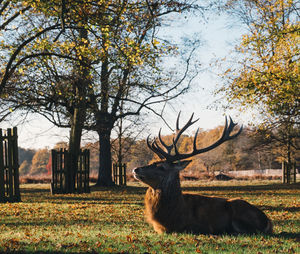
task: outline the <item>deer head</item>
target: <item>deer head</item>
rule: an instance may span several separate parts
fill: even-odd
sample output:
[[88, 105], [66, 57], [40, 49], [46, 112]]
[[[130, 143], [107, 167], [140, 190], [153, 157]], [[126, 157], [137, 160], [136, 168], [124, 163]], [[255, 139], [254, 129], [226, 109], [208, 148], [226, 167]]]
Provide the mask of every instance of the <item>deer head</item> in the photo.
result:
[[135, 178], [143, 182], [151, 187], [155, 189], [168, 185], [168, 183], [173, 183], [175, 184], [174, 180], [178, 178], [179, 182], [179, 171], [184, 169], [192, 160], [184, 160], [199, 154], [212, 150], [226, 141], [230, 140], [238, 136], [242, 131], [242, 126], [235, 135], [231, 133], [236, 125], [229, 116], [229, 124], [226, 116], [225, 118], [225, 124], [223, 132], [220, 138], [214, 143], [207, 147], [203, 148], [197, 148], [196, 142], [199, 129], [198, 127], [194, 137], [193, 142], [193, 150], [189, 153], [183, 154], [179, 153], [177, 145], [179, 139], [185, 130], [198, 121], [198, 119], [193, 121], [194, 112], [191, 116], [187, 123], [181, 128], [179, 128], [179, 124], [180, 112], [179, 112], [176, 123], [176, 134], [171, 145], [167, 145], [163, 140], [161, 136], [161, 128], [157, 137], [150, 143], [150, 134], [147, 139], [147, 144], [150, 149], [159, 156], [161, 160], [160, 162], [156, 162], [150, 165], [134, 169], [133, 172]]
[[188, 161], [177, 162], [177, 163], [165, 161], [157, 162], [147, 166], [134, 169], [133, 172], [135, 178], [143, 182], [154, 189], [159, 189], [163, 187], [164, 186], [168, 186], [169, 184], [167, 183], [175, 183], [174, 181], [178, 178], [179, 180], [179, 171], [184, 169], [191, 161], [192, 160], [188, 160]]

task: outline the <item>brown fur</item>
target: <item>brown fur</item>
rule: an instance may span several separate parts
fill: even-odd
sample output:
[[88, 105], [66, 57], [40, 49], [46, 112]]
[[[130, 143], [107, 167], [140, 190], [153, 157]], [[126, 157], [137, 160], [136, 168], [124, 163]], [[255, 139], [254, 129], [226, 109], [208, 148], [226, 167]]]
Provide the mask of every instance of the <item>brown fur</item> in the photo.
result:
[[[212, 197], [186, 193], [182, 194], [179, 179], [179, 169], [183, 168], [188, 164], [185, 162], [180, 162], [176, 164], [159, 163], [140, 168], [134, 170], [135, 177], [150, 186], [146, 193], [145, 198], [146, 220], [153, 226], [155, 231], [159, 233], [186, 232], [197, 234], [220, 234], [227, 233], [231, 234], [248, 233], [255, 233], [259, 232], [268, 234], [273, 232], [272, 222], [261, 210], [245, 201], [238, 199], [231, 199]], [[173, 167], [172, 171], [168, 167]], [[173, 169], [177, 167], [177, 170]]]
[[188, 232], [198, 234], [246, 233], [254, 233], [258, 232], [267, 233], [272, 233], [272, 223], [262, 211], [243, 200], [237, 199], [229, 199], [190, 194], [186, 193], [177, 198], [176, 204], [171, 201], [165, 203], [160, 190], [155, 190], [150, 187], [147, 191], [145, 198], [146, 216], [148, 222], [154, 227], [155, 231], [159, 233], [184, 232]]

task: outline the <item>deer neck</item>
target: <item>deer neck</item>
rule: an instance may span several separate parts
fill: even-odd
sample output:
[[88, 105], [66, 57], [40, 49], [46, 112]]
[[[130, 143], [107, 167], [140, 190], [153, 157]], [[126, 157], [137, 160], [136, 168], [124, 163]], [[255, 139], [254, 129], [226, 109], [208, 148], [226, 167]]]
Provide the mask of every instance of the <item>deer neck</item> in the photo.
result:
[[179, 174], [176, 175], [165, 179], [164, 179], [156, 189], [150, 187], [147, 192], [146, 199], [146, 206], [148, 200], [148, 205], [152, 207], [154, 210], [158, 210], [161, 208], [166, 209], [166, 207], [169, 209], [174, 209], [182, 199], [182, 193], [180, 183]]
[[176, 201], [182, 196], [182, 193], [180, 183], [179, 174], [177, 174], [173, 176], [165, 179], [162, 182], [160, 187], [161, 193], [161, 198], [164, 200], [169, 201], [169, 202], [173, 200]]
[[183, 199], [180, 184], [179, 175], [173, 179], [167, 179], [161, 183], [159, 187], [154, 189], [150, 187], [147, 191], [145, 198], [145, 214], [148, 222], [152, 224], [154, 228], [158, 233], [167, 232], [171, 232], [175, 224], [179, 222], [180, 223], [184, 226], [183, 222], [181, 223], [182, 217], [181, 219], [182, 210], [184, 210]]

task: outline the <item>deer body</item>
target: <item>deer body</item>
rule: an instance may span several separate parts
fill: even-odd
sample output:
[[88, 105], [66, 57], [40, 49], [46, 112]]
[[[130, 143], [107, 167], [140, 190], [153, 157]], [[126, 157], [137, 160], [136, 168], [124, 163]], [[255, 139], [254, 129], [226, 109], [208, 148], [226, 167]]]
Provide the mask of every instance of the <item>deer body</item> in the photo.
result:
[[[173, 144], [169, 146], [164, 143], [159, 133], [159, 138], [160, 144], [166, 149], [162, 150], [155, 139], [151, 145], [147, 139], [148, 146], [152, 150], [160, 157], [165, 160], [146, 166], [137, 168], [133, 170], [134, 177], [148, 185], [149, 187], [146, 193], [145, 200], [146, 217], [148, 221], [157, 233], [185, 232], [197, 234], [219, 234], [228, 233], [232, 234], [245, 233], [272, 233], [272, 222], [261, 210], [245, 201], [238, 199], [230, 199], [198, 195], [194, 194], [182, 193], [180, 185], [179, 172], [185, 168], [191, 161], [182, 160], [212, 149], [224, 142], [237, 136], [241, 131], [236, 134], [231, 136], [230, 134], [235, 125], [230, 118], [229, 127], [226, 122], [222, 137], [212, 145], [206, 148], [200, 149], [196, 149], [196, 144], [197, 130], [194, 140], [194, 147], [192, 152], [188, 154], [179, 154], [176, 144], [180, 136], [188, 127], [194, 123], [191, 117], [187, 124], [180, 130], [178, 126], [178, 115], [177, 124], [177, 136], [173, 140]], [[173, 155], [170, 151], [175, 150]]]
[[[145, 196], [145, 212], [147, 221], [151, 224], [156, 232], [160, 233], [185, 232], [197, 234], [219, 234], [228, 233], [232, 234], [239, 233], [254, 233], [258, 232], [267, 233], [272, 233], [272, 223], [262, 211], [254, 206], [243, 200], [237, 199], [230, 199], [204, 196], [195, 194], [183, 193], [181, 191], [178, 171], [166, 171], [165, 179], [158, 183], [151, 182]], [[151, 165], [143, 168], [135, 169], [135, 178], [140, 179], [149, 172], [154, 175], [153, 171], [148, 169]], [[188, 164], [189, 162], [182, 161], [179, 165]], [[157, 162], [156, 167], [160, 167]], [[162, 168], [166, 165], [161, 164]]]

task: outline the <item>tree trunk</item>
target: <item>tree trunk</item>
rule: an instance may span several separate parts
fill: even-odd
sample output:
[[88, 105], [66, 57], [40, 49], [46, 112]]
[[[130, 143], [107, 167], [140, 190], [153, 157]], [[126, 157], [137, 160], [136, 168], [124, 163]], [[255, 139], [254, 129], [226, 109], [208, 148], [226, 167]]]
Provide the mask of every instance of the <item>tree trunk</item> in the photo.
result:
[[118, 148], [117, 163], [118, 165], [122, 165], [123, 158], [122, 147], [122, 140], [123, 124], [123, 119], [120, 119], [120, 122], [118, 128], [119, 128], [118, 141]]
[[98, 132], [99, 138], [100, 151], [99, 156], [99, 163], [100, 161], [98, 179], [96, 185], [97, 186], [114, 186], [114, 182], [112, 180], [112, 164], [111, 145], [110, 141], [111, 131], [112, 129], [109, 127], [105, 128], [101, 128]]
[[72, 117], [71, 124], [70, 136], [69, 145], [68, 171], [67, 174], [66, 185], [67, 193], [74, 193], [75, 189], [75, 178], [78, 168], [78, 158], [80, 151], [80, 146], [83, 126], [85, 119], [86, 112], [85, 107], [78, 107], [74, 109], [74, 113]]
[[[87, 88], [90, 83], [89, 74], [89, 67], [84, 66], [78, 63], [74, 68], [74, 77], [76, 77], [74, 81], [74, 86], [75, 100], [72, 106], [73, 112], [71, 118], [71, 128], [70, 133], [69, 148], [68, 169], [66, 183], [67, 193], [75, 193], [75, 177], [78, 170], [78, 159], [80, 151], [80, 147], [82, 132], [86, 118], [86, 100], [85, 102]], [[88, 43], [88, 34], [86, 29], [82, 28], [79, 31], [80, 44]], [[86, 58], [82, 57], [84, 61], [88, 62]], [[85, 39], [85, 42], [82, 42], [81, 39]]]

